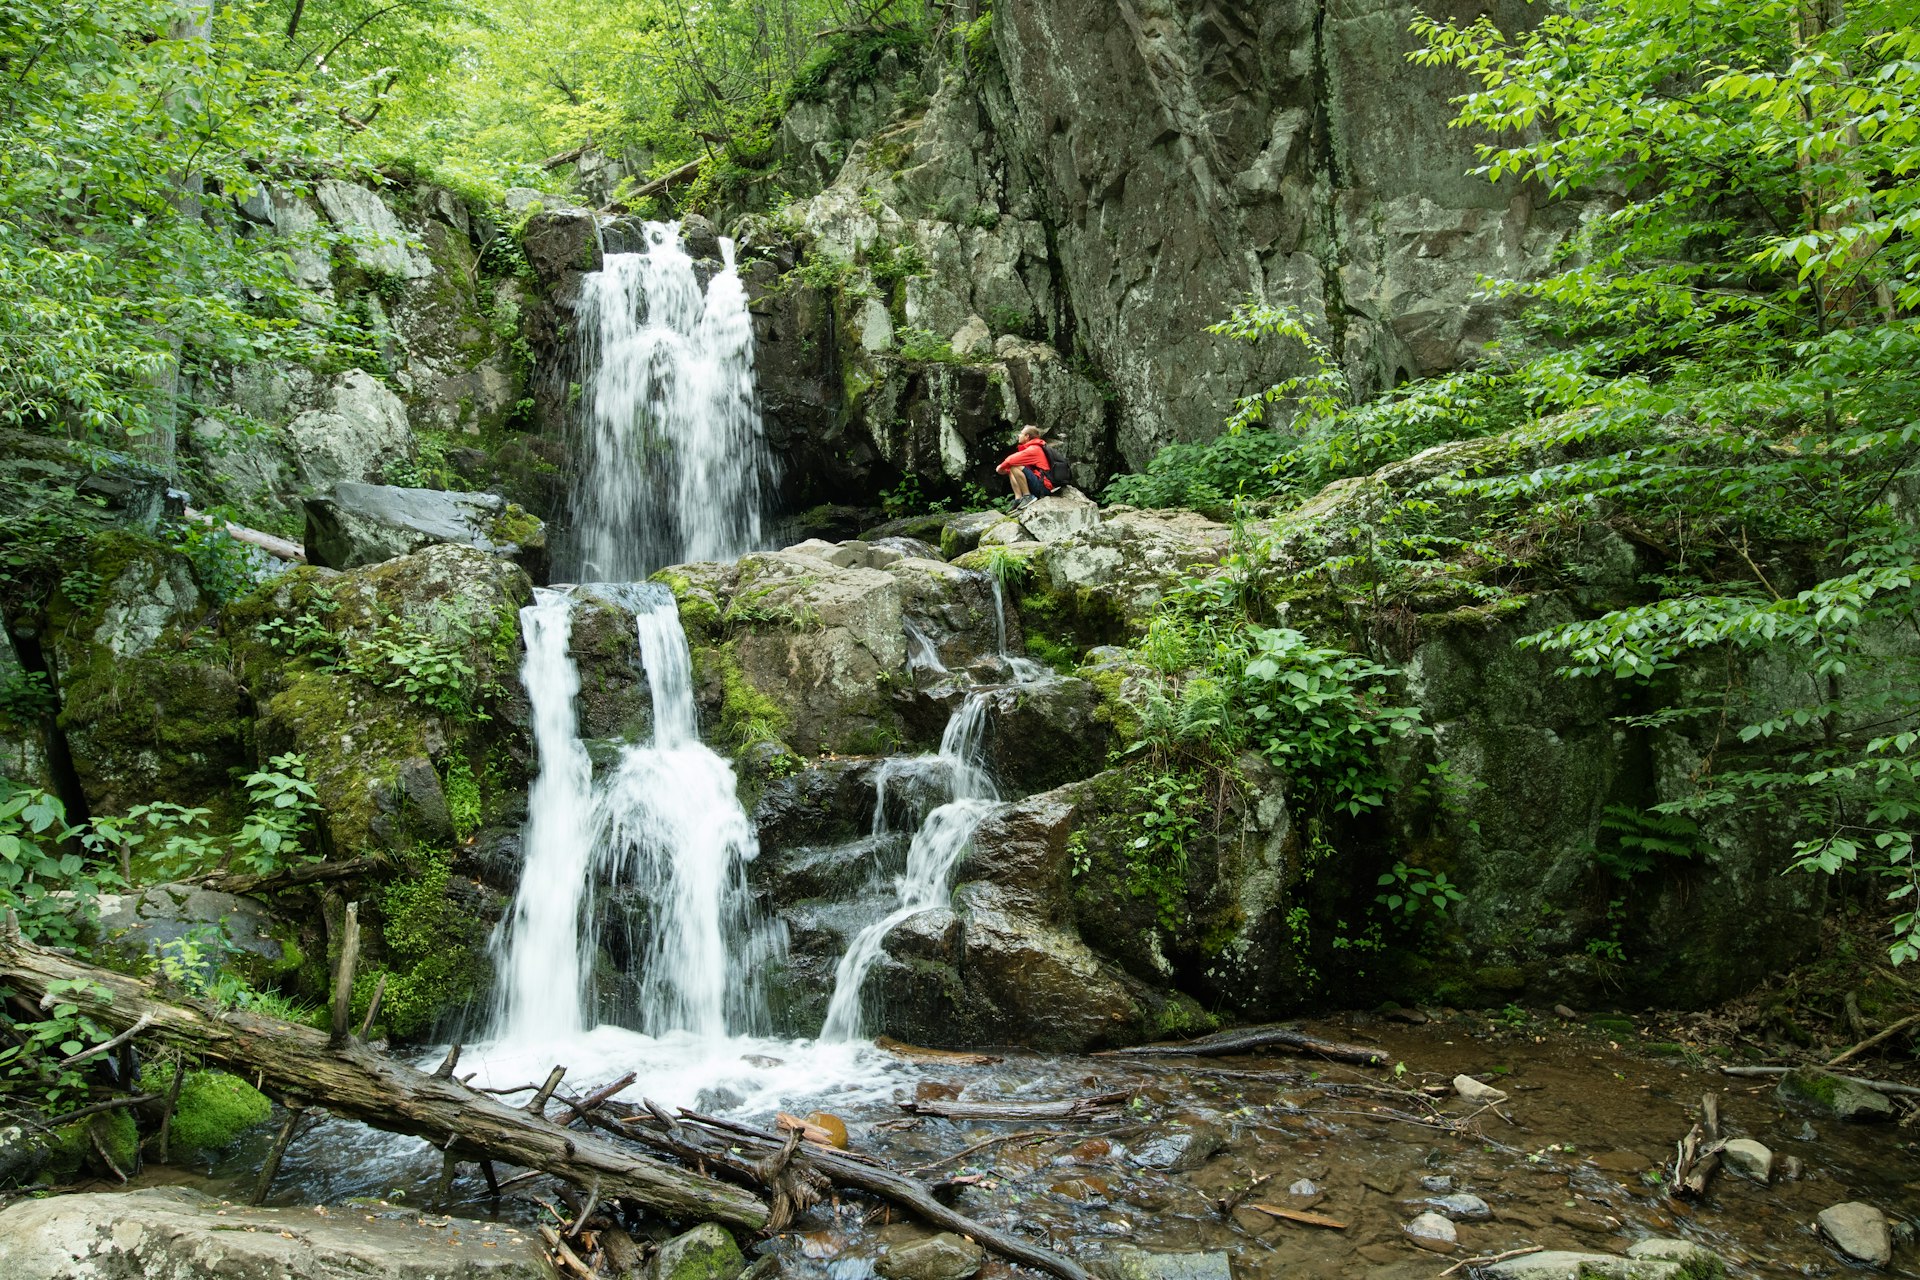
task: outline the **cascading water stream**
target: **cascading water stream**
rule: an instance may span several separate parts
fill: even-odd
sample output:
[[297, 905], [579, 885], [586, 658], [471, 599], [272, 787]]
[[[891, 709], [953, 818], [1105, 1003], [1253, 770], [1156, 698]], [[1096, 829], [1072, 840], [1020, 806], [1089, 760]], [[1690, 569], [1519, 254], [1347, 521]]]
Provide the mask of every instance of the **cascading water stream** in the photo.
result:
[[753, 337], [745, 290], [733, 264], [731, 241], [720, 241], [724, 264], [702, 291], [697, 265], [681, 245], [674, 224], [648, 223], [645, 252], [604, 255], [602, 269], [583, 277], [578, 311], [582, 332], [582, 401], [577, 478], [571, 500], [573, 522], [565, 569], [583, 580], [632, 581], [668, 564], [732, 558], [761, 545], [763, 483], [771, 473], [754, 387]]
[[[669, 1042], [676, 1046], [653, 1085], [676, 1072], [691, 1085], [722, 1080], [741, 1047], [728, 1038], [755, 1031], [762, 1019], [759, 978], [782, 949], [781, 934], [759, 922], [743, 875], [758, 846], [729, 765], [699, 740], [689, 649], [670, 592], [635, 580], [668, 562], [737, 556], [758, 545], [765, 452], [753, 391], [751, 322], [728, 242], [721, 242], [726, 262], [702, 293], [698, 274], [671, 225], [648, 224], [645, 253], [606, 255], [604, 269], [583, 279], [582, 465], [572, 499], [572, 569], [610, 581], [585, 589], [598, 603], [631, 611], [654, 714], [651, 741], [623, 747], [616, 763], [598, 782], [577, 725], [578, 671], [567, 649], [578, 598], [568, 590], [540, 590], [521, 616], [528, 656], [522, 670], [533, 711], [541, 769], [530, 794], [523, 869], [513, 908], [496, 939], [501, 993], [490, 1050], [495, 1064], [554, 1052], [564, 1039], [577, 1062], [593, 1060], [597, 1049], [643, 1061]], [[633, 1012], [642, 1034], [595, 1024], [592, 975], [602, 954], [602, 893], [633, 906], [641, 943]]]

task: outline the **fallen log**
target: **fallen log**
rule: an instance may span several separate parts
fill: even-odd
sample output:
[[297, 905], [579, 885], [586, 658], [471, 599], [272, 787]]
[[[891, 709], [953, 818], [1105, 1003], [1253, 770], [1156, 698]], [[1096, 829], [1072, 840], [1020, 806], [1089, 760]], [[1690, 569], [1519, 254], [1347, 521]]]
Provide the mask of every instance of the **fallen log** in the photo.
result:
[[1676, 1145], [1676, 1157], [1670, 1180], [1670, 1194], [1695, 1199], [1704, 1196], [1707, 1185], [1719, 1165], [1725, 1143], [1720, 1130], [1717, 1095], [1708, 1092], [1701, 1099], [1701, 1117]]
[[[1851, 1075], [1841, 1075], [1840, 1078], [1891, 1096], [1920, 1097], [1920, 1087], [1897, 1082], [1872, 1079]], [[1783, 1066], [1721, 1066], [1721, 1074], [1738, 1078], [1780, 1077], [1796, 1069]]]
[[1001, 1057], [975, 1052], [936, 1049], [908, 1044], [886, 1036], [879, 1036], [874, 1041], [875, 1047], [899, 1057], [911, 1060], [937, 1062], [958, 1066], [976, 1066], [993, 1065], [1002, 1061]]
[[324, 882], [373, 875], [390, 865], [382, 858], [369, 856], [346, 860], [306, 863], [268, 874], [216, 873], [201, 878], [199, 882], [203, 887], [237, 895], [262, 894]]
[[1047, 1120], [1085, 1120], [1123, 1107], [1132, 1096], [1129, 1092], [1120, 1091], [1095, 1096], [1051, 1102], [1028, 1103], [1006, 1102], [912, 1101], [899, 1103], [901, 1109], [911, 1114], [954, 1120], [1000, 1121]]
[[425, 1138], [463, 1159], [495, 1161], [538, 1170], [585, 1189], [598, 1184], [602, 1198], [622, 1197], [673, 1218], [713, 1220], [757, 1230], [768, 1221], [768, 1205], [740, 1188], [674, 1166], [593, 1135], [580, 1133], [442, 1078], [386, 1058], [353, 1040], [338, 1050], [328, 1048], [326, 1032], [237, 1011], [216, 1014], [194, 1006], [161, 1002], [146, 982], [77, 961], [0, 931], [0, 982], [33, 999], [58, 981], [83, 984], [60, 995], [105, 1027], [123, 1031], [145, 1017], [151, 1020], [146, 1034], [225, 1066], [277, 1092], [390, 1132]]
[[216, 521], [213, 516], [188, 507], [183, 510], [187, 519], [206, 526], [218, 525], [231, 538], [257, 547], [278, 558], [298, 563], [306, 563], [306, 554], [302, 546], [280, 537], [229, 522]]
[[[791, 1163], [822, 1175], [833, 1183], [872, 1194], [901, 1205], [934, 1226], [968, 1236], [977, 1243], [1007, 1259], [1067, 1280], [1093, 1280], [1089, 1273], [1073, 1261], [1053, 1251], [984, 1225], [939, 1202], [926, 1184], [888, 1168], [849, 1157], [846, 1153], [802, 1143], [790, 1145], [778, 1135], [737, 1122], [682, 1109], [675, 1124], [679, 1129], [700, 1128], [729, 1136], [731, 1147], [743, 1147], [742, 1139], [762, 1149], [769, 1156], [778, 1156], [783, 1150]], [[632, 1126], [637, 1136], [648, 1135], [648, 1125], [643, 1121]], [[652, 1123], [662, 1124], [656, 1112]]]
[[1276, 1048], [1370, 1066], [1390, 1066], [1393, 1058], [1386, 1050], [1323, 1039], [1289, 1026], [1267, 1025], [1232, 1030], [1177, 1044], [1149, 1044], [1104, 1051], [1099, 1056], [1133, 1055], [1218, 1057], [1256, 1052], [1263, 1049]]
[[1879, 1045], [1902, 1031], [1920, 1024], [1920, 1014], [1914, 1014], [1890, 1024], [1877, 1033], [1867, 1036], [1849, 1048], [1827, 1061], [1825, 1065], [1828, 1068], [1836, 1067], [1864, 1051]]

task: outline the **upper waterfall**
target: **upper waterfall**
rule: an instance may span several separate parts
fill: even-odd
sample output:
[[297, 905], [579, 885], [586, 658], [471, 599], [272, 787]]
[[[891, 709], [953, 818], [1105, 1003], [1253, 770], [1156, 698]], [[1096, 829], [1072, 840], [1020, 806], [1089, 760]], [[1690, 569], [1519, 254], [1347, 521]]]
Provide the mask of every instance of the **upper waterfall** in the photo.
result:
[[764, 492], [772, 468], [755, 392], [753, 331], [745, 290], [734, 266], [732, 241], [720, 240], [724, 263], [702, 290], [702, 267], [687, 254], [675, 223], [647, 223], [644, 252], [605, 254], [602, 269], [582, 278], [580, 302], [580, 413], [571, 502], [571, 533], [561, 569], [580, 581], [635, 581], [668, 564], [732, 558], [761, 545]]

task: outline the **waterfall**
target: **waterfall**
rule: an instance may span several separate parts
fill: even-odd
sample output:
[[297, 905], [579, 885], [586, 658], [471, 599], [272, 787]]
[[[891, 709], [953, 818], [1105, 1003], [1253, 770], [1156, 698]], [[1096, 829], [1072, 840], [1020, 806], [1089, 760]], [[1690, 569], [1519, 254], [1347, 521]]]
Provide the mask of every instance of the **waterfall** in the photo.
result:
[[605, 255], [603, 269], [582, 279], [582, 437], [572, 504], [575, 567], [604, 581], [595, 592], [633, 612], [654, 715], [651, 742], [624, 746], [610, 776], [598, 785], [577, 727], [578, 672], [568, 652], [574, 600], [564, 591], [542, 589], [521, 615], [528, 656], [521, 672], [533, 709], [540, 772], [530, 793], [524, 863], [514, 906], [495, 943], [502, 980], [495, 1025], [497, 1042], [523, 1045], [584, 1033], [594, 1020], [588, 978], [600, 952], [597, 883], [630, 891], [645, 906], [637, 1020], [649, 1035], [683, 1032], [708, 1039], [749, 1030], [759, 1021], [758, 977], [778, 937], [757, 927], [742, 869], [758, 849], [731, 767], [699, 740], [689, 649], [670, 592], [635, 580], [671, 562], [735, 557], [759, 544], [765, 450], [754, 392], [751, 320], [728, 240], [720, 242], [725, 263], [704, 288], [673, 224], [648, 223], [643, 252]]
[[506, 930], [494, 940], [501, 983], [496, 1032], [503, 1038], [525, 1041], [571, 1036], [584, 1030], [584, 965], [579, 944], [580, 920], [588, 891], [595, 822], [592, 765], [577, 732], [578, 673], [569, 651], [574, 600], [562, 591], [536, 587], [534, 601], [520, 611], [526, 654], [520, 676], [528, 693], [540, 770], [529, 792], [529, 818], [524, 833], [525, 863]]
[[[952, 872], [969, 847], [977, 828], [999, 803], [999, 793], [986, 766], [984, 737], [987, 723], [988, 694], [971, 691], [949, 718], [936, 756], [910, 761], [887, 761], [876, 774], [875, 835], [888, 833], [888, 786], [900, 772], [932, 769], [944, 785], [947, 801], [930, 812], [912, 837], [905, 874], [896, 879], [894, 909], [859, 930], [836, 967], [835, 984], [821, 1034], [822, 1041], [834, 1043], [856, 1040], [862, 1035], [862, 992], [866, 978], [883, 953], [884, 940], [900, 923], [947, 902]], [[1053, 678], [1043, 663], [1009, 653], [1004, 592], [999, 579], [991, 579], [997, 651], [1017, 685], [1038, 683]], [[908, 623], [909, 659], [911, 667], [946, 673], [925, 637]]]
[[689, 651], [673, 597], [664, 588], [648, 587], [649, 604], [638, 616], [640, 643], [653, 701], [655, 721], [652, 744], [627, 747], [601, 801], [608, 831], [601, 859], [611, 881], [636, 888], [654, 913], [640, 973], [642, 1029], [654, 1034], [683, 1029], [708, 1038], [752, 1030], [760, 1019], [758, 968], [747, 963], [775, 949], [758, 928], [743, 868], [758, 852], [757, 837], [738, 800], [733, 768], [698, 739]]
[[668, 564], [732, 558], [761, 545], [763, 485], [771, 470], [755, 393], [752, 323], [744, 287], [734, 267], [732, 241], [720, 241], [724, 264], [702, 292], [697, 266], [680, 243], [676, 224], [647, 223], [644, 252], [604, 255], [602, 269], [583, 277], [578, 312], [581, 331], [581, 416], [567, 568], [584, 580], [632, 581]]

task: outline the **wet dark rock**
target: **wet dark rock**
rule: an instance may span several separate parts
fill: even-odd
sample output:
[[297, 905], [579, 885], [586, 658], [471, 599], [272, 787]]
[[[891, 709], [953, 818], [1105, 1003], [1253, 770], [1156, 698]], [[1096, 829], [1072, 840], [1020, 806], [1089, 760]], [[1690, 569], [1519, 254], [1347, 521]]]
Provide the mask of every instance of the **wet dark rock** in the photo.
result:
[[980, 1270], [984, 1257], [983, 1249], [972, 1241], [953, 1233], [942, 1233], [916, 1242], [891, 1247], [876, 1261], [875, 1270], [886, 1280], [966, 1280]]
[[1492, 1217], [1492, 1210], [1485, 1200], [1476, 1195], [1462, 1192], [1444, 1195], [1429, 1202], [1435, 1211], [1454, 1221], [1483, 1221]]
[[1830, 1072], [1810, 1067], [1796, 1070], [1782, 1077], [1775, 1092], [1781, 1100], [1809, 1108], [1843, 1122], [1866, 1123], [1891, 1121], [1894, 1115], [1893, 1103], [1882, 1093]]
[[1875, 1206], [1859, 1202], [1847, 1202], [1828, 1207], [1819, 1213], [1816, 1220], [1820, 1230], [1843, 1254], [1874, 1267], [1885, 1267], [1892, 1259], [1892, 1242], [1888, 1221], [1884, 1213]]
[[982, 879], [1002, 887], [1003, 901], [1040, 919], [1055, 920], [1065, 916], [1070, 885], [1071, 857], [1067, 849], [1076, 809], [1070, 787], [1026, 799], [993, 812], [976, 830], [971, 850], [956, 873], [959, 880]]
[[568, 273], [583, 273], [598, 270], [601, 260], [600, 245], [591, 212], [570, 209], [535, 214], [528, 221], [522, 233], [521, 242], [529, 262], [541, 282], [550, 287]]
[[751, 815], [763, 849], [830, 845], [854, 840], [871, 832], [876, 797], [875, 778], [881, 763], [871, 759], [845, 758], [819, 760], [785, 777], [770, 779], [762, 788]]
[[1203, 1119], [1179, 1123], [1152, 1133], [1132, 1146], [1127, 1157], [1134, 1165], [1169, 1173], [1182, 1173], [1197, 1169], [1226, 1145], [1226, 1136], [1217, 1126]]

